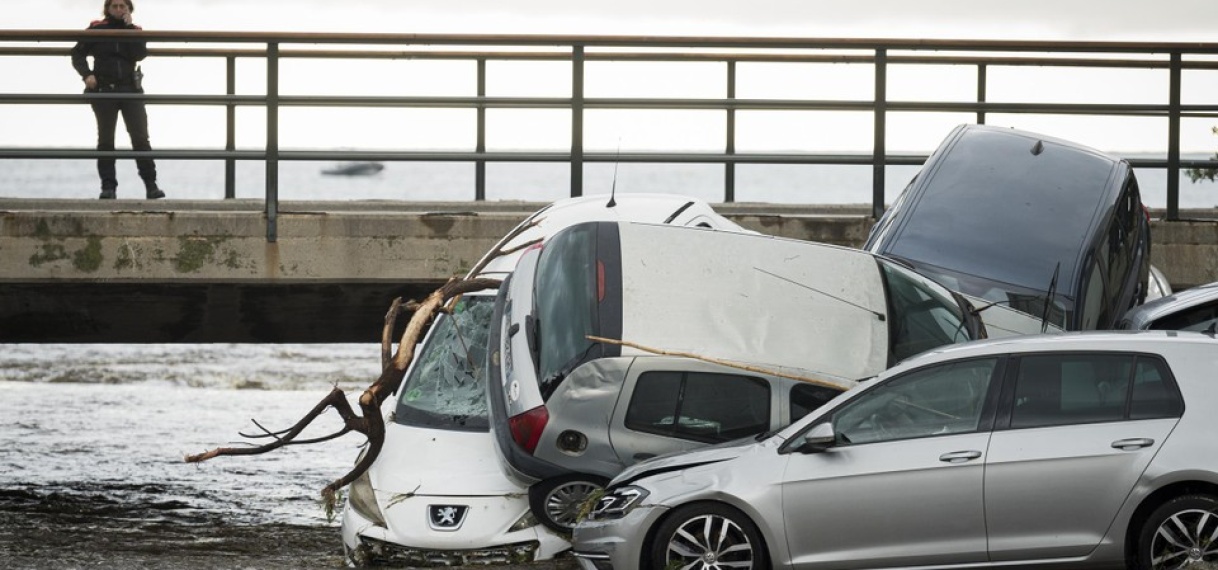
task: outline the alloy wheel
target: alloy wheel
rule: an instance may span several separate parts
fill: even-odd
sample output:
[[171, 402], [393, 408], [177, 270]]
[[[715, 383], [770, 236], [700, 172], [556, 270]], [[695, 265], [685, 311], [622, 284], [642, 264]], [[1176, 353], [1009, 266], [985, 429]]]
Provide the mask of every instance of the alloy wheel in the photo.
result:
[[755, 546], [742, 528], [729, 518], [712, 514], [707, 514], [691, 518], [679, 526], [669, 539], [666, 550], [665, 567], [693, 570], [731, 569], [735, 570], [750, 569], [754, 567], [755, 554], [754, 550]]
[[558, 485], [546, 496], [545, 503], [546, 516], [555, 523], [569, 530], [574, 527], [578, 520], [581, 509], [588, 498], [602, 489], [600, 485], [587, 481], [575, 480]]
[[1193, 566], [1206, 567], [1218, 567], [1218, 515], [1207, 510], [1195, 509], [1188, 509], [1176, 513], [1164, 520], [1157, 529], [1151, 544], [1151, 557], [1152, 567], [1156, 569], [1175, 569]]

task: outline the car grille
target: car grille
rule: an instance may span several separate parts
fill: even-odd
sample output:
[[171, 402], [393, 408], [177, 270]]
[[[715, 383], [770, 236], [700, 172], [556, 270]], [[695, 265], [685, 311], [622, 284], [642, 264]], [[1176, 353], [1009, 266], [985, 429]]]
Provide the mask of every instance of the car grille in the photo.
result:
[[414, 548], [360, 536], [361, 544], [352, 555], [353, 561], [361, 565], [432, 567], [475, 565], [505, 565], [532, 562], [539, 546], [538, 541], [531, 541], [480, 549], [464, 550], [430, 550]]

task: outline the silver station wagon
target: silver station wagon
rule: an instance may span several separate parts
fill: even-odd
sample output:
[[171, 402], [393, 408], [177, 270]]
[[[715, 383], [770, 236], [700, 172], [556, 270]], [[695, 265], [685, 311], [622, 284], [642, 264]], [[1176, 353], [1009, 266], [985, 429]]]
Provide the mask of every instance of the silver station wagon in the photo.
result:
[[587, 519], [574, 530], [574, 552], [583, 569], [745, 568], [819, 569], [1037, 566], [1063, 568], [1213, 568], [1218, 561], [1218, 401], [1218, 342], [1211, 333], [1145, 331], [1029, 336], [944, 347], [913, 358], [860, 385], [770, 437], [665, 457], [633, 466], [617, 475]]
[[[529, 483], [532, 509], [543, 522], [558, 530], [569, 530], [583, 501], [627, 465], [655, 456], [759, 434], [788, 425], [855, 383], [913, 355], [941, 345], [983, 338], [985, 327], [962, 297], [899, 264], [864, 251], [790, 239], [633, 223], [601, 222], [576, 225], [557, 234], [541, 248], [526, 253], [500, 293], [489, 341], [488, 392], [492, 430], [504, 465], [517, 480]], [[1028, 318], [1027, 327], [1039, 332], [1041, 322]], [[625, 341], [628, 345], [595, 340]]]

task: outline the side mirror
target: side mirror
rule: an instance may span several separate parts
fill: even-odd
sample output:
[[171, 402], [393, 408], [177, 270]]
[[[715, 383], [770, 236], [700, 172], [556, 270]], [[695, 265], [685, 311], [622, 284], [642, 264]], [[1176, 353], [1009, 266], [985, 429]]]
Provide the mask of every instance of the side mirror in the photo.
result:
[[795, 451], [806, 454], [817, 453], [823, 452], [837, 444], [835, 431], [831, 422], [826, 422], [817, 425], [802, 436], [803, 442], [797, 447]]

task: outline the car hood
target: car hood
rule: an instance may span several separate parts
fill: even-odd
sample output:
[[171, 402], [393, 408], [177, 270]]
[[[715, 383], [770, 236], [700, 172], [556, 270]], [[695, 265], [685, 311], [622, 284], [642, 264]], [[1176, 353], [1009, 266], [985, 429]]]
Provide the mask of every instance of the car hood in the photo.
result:
[[612, 485], [625, 484], [638, 479], [663, 473], [685, 469], [696, 466], [721, 462], [734, 459], [770, 441], [760, 442], [751, 437], [723, 443], [690, 451], [667, 454], [638, 463], [625, 469], [613, 479]]
[[526, 493], [527, 489], [514, 483], [504, 475], [497, 462], [492, 435], [488, 432], [469, 432], [433, 429], [402, 425], [390, 422], [386, 425], [385, 446], [369, 471], [375, 489], [384, 493], [403, 494], [462, 496], [494, 496]]

